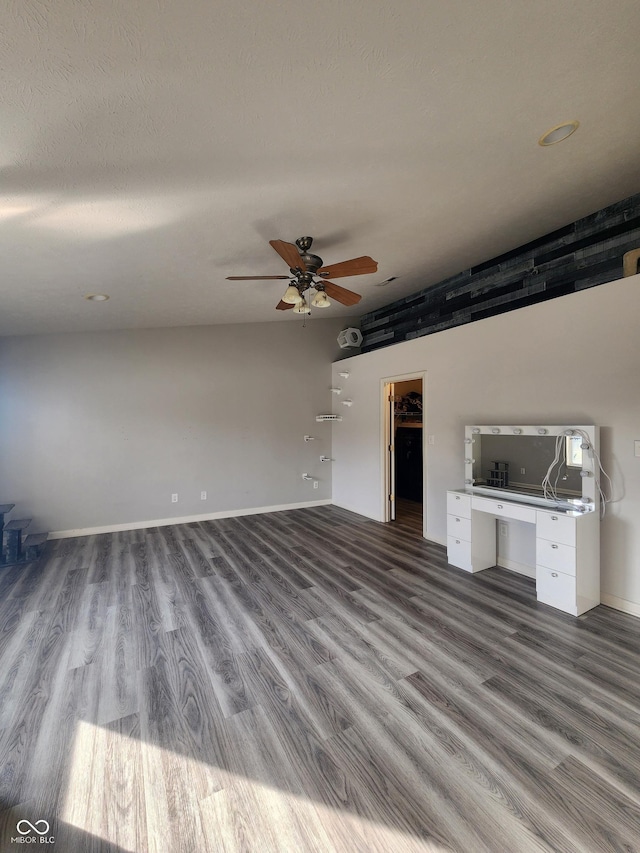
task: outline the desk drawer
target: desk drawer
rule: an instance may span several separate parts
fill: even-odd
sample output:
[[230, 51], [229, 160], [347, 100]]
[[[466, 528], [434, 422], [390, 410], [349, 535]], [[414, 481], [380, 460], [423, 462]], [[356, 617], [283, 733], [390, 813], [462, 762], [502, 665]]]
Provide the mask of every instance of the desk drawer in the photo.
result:
[[447, 559], [450, 564], [469, 572], [472, 572], [471, 557], [471, 542], [459, 538], [459, 537], [447, 536]]
[[575, 576], [576, 572], [576, 548], [567, 545], [538, 538], [536, 540], [536, 564], [551, 569]]
[[574, 547], [576, 546], [576, 518], [555, 513], [538, 511], [536, 523], [536, 534], [538, 538], [544, 539]]
[[447, 492], [447, 513], [451, 515], [462, 517], [471, 518], [471, 496], [466, 494], [461, 494], [453, 492]]
[[471, 504], [473, 510], [486, 512], [502, 518], [507, 518], [524, 521], [532, 523], [536, 523], [536, 510], [530, 507], [508, 502], [477, 497], [474, 496]]
[[536, 570], [536, 584], [537, 600], [573, 615], [577, 615], [576, 579], [572, 576], [561, 572], [553, 571], [545, 567], [538, 566]]
[[471, 541], [471, 519], [452, 515], [447, 515], [447, 535], [450, 536], [467, 541]]

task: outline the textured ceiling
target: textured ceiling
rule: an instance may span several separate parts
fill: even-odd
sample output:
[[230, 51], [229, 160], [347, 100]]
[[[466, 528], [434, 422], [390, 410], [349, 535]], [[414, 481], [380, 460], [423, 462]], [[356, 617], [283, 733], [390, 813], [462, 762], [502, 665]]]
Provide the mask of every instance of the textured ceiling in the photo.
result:
[[[338, 280], [363, 294], [363, 302], [349, 310], [336, 305], [317, 316], [353, 318], [640, 191], [640, 49], [640, 4], [635, 0], [486, 0], [482, 4], [461, 0], [280, 0], [276, 3], [209, 0], [3, 0], [0, 30], [0, 334], [278, 320], [298, 323], [301, 318], [273, 310], [284, 288], [280, 282], [226, 282], [225, 275], [282, 274], [288, 270], [266, 241], [311, 235], [326, 264], [369, 253], [379, 262], [378, 274]], [[571, 139], [545, 150], [536, 139], [552, 125], [576, 117], [582, 125]], [[99, 305], [82, 299], [87, 292], [108, 292], [111, 301]], [[386, 287], [375, 286], [393, 275], [398, 279]]]

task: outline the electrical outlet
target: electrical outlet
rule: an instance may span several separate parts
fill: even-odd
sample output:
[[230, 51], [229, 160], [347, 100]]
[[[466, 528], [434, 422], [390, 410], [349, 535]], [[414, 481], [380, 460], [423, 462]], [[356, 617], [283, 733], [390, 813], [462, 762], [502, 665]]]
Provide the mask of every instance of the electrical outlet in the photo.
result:
[[433, 434], [428, 436], [428, 444], [431, 445], [435, 445], [435, 434], [434, 436]]
[[526, 469], [523, 467], [520, 468], [520, 473], [521, 475], [525, 475], [526, 473]]
[[177, 503], [178, 501], [178, 495], [177, 493], [173, 493], [171, 496], [171, 502], [173, 503]]
[[203, 501], [207, 500], [207, 491], [201, 491], [200, 496], [201, 501]]
[[313, 482], [313, 489], [318, 489], [319, 485], [319, 481], [315, 480]]
[[502, 537], [507, 537], [508, 533], [508, 524], [505, 522], [499, 522], [499, 535]]

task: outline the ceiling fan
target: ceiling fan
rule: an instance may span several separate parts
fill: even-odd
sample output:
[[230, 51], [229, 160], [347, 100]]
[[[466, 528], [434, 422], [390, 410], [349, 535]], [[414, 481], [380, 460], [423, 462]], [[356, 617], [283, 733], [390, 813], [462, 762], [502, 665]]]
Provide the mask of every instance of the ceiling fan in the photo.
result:
[[368, 256], [364, 256], [324, 267], [323, 262], [319, 256], [309, 253], [314, 239], [308, 236], [297, 239], [295, 245], [281, 240], [273, 240], [269, 243], [290, 268], [290, 275], [260, 276], [229, 276], [228, 280], [241, 281], [252, 280], [289, 280], [289, 285], [275, 309], [280, 310], [293, 309], [294, 313], [311, 314], [311, 308], [305, 296], [307, 290], [314, 289], [316, 294], [311, 302], [312, 307], [321, 308], [329, 307], [331, 303], [328, 296], [347, 306], [356, 305], [361, 299], [360, 295], [326, 279], [374, 273], [378, 267], [377, 262]]

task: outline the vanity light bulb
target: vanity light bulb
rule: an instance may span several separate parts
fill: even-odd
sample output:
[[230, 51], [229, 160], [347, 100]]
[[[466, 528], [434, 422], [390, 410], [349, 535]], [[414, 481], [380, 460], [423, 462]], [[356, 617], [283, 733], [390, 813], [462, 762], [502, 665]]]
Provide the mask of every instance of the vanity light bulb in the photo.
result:
[[465, 438], [464, 441], [465, 444], [470, 444], [472, 443], [472, 439], [468, 438]]
[[475, 428], [472, 429], [472, 433], [475, 434], [480, 434], [481, 431], [480, 428], [475, 427]]
[[523, 431], [519, 428], [515, 428], [513, 431], [514, 434], [516, 435], [520, 435], [522, 432]]
[[547, 430], [543, 428], [541, 428], [537, 430], [537, 431], [539, 435], [543, 435], [547, 434]]
[[500, 433], [500, 429], [498, 428], [492, 428], [491, 432], [495, 435]]
[[471, 479], [465, 479], [465, 484], [467, 485], [471, 485], [473, 484], [473, 480]]

